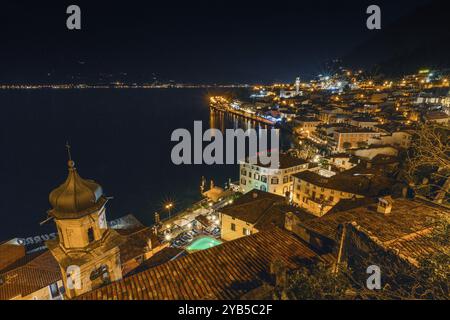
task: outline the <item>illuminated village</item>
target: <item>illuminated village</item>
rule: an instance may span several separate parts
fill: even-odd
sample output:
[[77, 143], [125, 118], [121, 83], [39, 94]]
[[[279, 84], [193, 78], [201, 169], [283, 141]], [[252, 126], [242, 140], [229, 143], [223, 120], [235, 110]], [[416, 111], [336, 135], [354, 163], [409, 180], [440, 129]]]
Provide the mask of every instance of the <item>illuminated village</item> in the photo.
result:
[[[78, 172], [76, 155], [72, 154], [69, 145], [67, 170], [49, 193], [48, 224], [54, 224], [57, 234], [40, 247], [31, 251], [19, 239], [0, 239], [0, 300], [24, 299], [29, 300], [146, 300], [289, 299], [449, 299], [449, 283], [450, 143], [450, 70], [422, 70], [398, 79], [382, 79], [367, 76], [363, 71], [340, 68], [338, 72], [305, 82], [298, 78], [292, 84], [248, 85], [248, 95], [239, 97], [223, 96], [208, 96], [211, 111], [233, 114], [292, 133], [295, 146], [281, 154], [277, 168], [243, 162], [235, 167], [240, 179], [220, 187], [204, 179], [196, 186], [203, 199], [182, 211], [169, 201], [155, 216], [155, 225], [145, 226], [132, 215], [113, 221], [108, 221], [108, 195], [104, 193], [101, 185]], [[381, 271], [381, 288], [367, 287], [368, 269], [376, 265]], [[333, 284], [333, 289], [327, 288], [326, 281]]]

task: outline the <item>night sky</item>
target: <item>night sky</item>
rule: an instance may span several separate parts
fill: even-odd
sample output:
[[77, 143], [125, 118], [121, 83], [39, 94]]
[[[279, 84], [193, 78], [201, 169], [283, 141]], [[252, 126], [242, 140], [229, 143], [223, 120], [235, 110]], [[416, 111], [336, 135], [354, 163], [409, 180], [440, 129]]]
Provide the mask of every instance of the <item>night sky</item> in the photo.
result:
[[[369, 41], [377, 31], [369, 31], [366, 27], [366, 7], [371, 4], [378, 4], [382, 10], [382, 23], [385, 27], [428, 1], [426, 0], [366, 1], [262, 1], [166, 1], [162, 4], [155, 1], [74, 1], [10, 1], [3, 3], [0, 13], [1, 61], [0, 83], [88, 82], [118, 80], [144, 82], [151, 82], [155, 76], [162, 81], [173, 80], [180, 82], [212, 83], [289, 81], [298, 75], [307, 78], [324, 71], [326, 60], [344, 56], [362, 42]], [[82, 12], [82, 31], [69, 31], [66, 27], [66, 7], [71, 4], [80, 5]]]

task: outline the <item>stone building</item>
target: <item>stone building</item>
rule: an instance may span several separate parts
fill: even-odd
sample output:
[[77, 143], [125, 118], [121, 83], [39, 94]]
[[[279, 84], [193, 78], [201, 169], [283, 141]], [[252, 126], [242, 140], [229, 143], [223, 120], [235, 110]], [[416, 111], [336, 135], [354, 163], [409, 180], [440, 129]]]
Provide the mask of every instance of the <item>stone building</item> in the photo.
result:
[[[256, 189], [249, 192], [238, 199], [232, 204], [220, 209], [221, 225], [221, 238], [227, 241], [233, 240], [250, 235], [274, 226], [284, 227], [285, 213], [292, 211], [299, 211], [298, 209], [290, 205], [288, 200], [284, 197], [265, 192]], [[314, 216], [304, 213], [304, 219], [308, 217], [313, 218]]]
[[113, 230], [107, 227], [105, 206], [109, 199], [103, 194], [102, 186], [91, 180], [86, 180], [80, 177], [75, 167], [75, 163], [70, 160], [68, 164], [68, 176], [65, 182], [51, 192], [49, 198], [52, 208], [48, 213], [54, 219], [58, 232], [58, 238], [47, 242], [48, 247], [60, 266], [66, 292], [69, 298], [88, 292], [105, 284], [122, 278], [119, 245], [123, 244], [123, 239]]
[[363, 176], [355, 176], [341, 173], [331, 176], [322, 176], [319, 172], [305, 171], [294, 175], [294, 182], [293, 203], [310, 213], [316, 216], [323, 216], [328, 212], [342, 200], [349, 199], [363, 199], [367, 190], [370, 188], [370, 182], [368, 178]]
[[122, 279], [122, 277], [136, 268], [144, 261], [165, 247], [159, 243], [157, 237], [151, 229], [143, 226], [123, 230], [109, 228], [106, 218], [106, 206], [108, 199], [104, 194], [101, 186], [94, 181], [81, 178], [76, 170], [74, 161], [70, 160], [68, 164], [68, 175], [66, 181], [51, 192], [49, 198], [52, 208], [48, 213], [50, 217], [54, 219], [58, 233], [58, 238], [46, 242], [47, 246], [60, 268], [66, 296], [72, 298], [90, 291], [112, 282]]
[[292, 175], [294, 174], [308, 169], [309, 165], [307, 161], [285, 154], [280, 154], [278, 166], [276, 168], [272, 168], [268, 165], [264, 165], [260, 163], [252, 164], [247, 161], [240, 164], [240, 188], [243, 193], [246, 193], [254, 189], [268, 192], [279, 195], [284, 197], [287, 193], [291, 193], [293, 188], [293, 180]]

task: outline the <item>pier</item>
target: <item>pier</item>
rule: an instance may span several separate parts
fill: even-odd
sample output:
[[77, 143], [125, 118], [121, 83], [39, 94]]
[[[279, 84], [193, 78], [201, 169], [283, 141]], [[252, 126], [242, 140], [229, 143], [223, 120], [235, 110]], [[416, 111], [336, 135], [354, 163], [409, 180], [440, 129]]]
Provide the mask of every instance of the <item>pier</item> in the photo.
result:
[[229, 113], [237, 115], [247, 119], [253, 120], [264, 124], [273, 126], [275, 124], [274, 122], [259, 116], [255, 114], [250, 113], [243, 110], [239, 110], [231, 107], [227, 101], [225, 100], [216, 100], [218, 99], [214, 97], [210, 99], [210, 105], [209, 103], [210, 108], [211, 108], [218, 111]]

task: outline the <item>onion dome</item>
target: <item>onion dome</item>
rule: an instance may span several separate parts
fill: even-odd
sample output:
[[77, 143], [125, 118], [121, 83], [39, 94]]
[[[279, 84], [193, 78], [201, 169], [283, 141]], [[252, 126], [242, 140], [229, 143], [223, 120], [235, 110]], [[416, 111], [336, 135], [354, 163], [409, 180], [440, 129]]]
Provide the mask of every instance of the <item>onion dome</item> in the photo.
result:
[[86, 180], [80, 177], [75, 167], [75, 163], [70, 159], [68, 162], [68, 168], [69, 172], [66, 181], [61, 185], [50, 193], [49, 198], [52, 209], [49, 211], [50, 215], [58, 219], [76, 219], [92, 213], [100, 209], [105, 204], [107, 200], [103, 195], [103, 191], [101, 186], [92, 180]]

